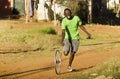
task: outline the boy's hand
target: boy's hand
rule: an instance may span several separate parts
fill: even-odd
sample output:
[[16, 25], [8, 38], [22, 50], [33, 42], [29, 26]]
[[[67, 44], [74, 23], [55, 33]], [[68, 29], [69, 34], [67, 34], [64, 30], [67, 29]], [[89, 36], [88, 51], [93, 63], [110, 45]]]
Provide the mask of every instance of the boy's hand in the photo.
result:
[[89, 34], [87, 38], [87, 39], [91, 39], [91, 35]]

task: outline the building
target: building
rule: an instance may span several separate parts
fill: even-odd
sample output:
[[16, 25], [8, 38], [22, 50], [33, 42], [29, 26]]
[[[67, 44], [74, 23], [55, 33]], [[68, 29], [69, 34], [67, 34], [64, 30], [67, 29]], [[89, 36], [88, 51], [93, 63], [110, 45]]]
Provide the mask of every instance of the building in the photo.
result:
[[113, 9], [117, 7], [116, 6], [120, 4], [120, 0], [109, 0], [107, 4], [107, 8], [109, 9]]
[[12, 15], [15, 14], [24, 15], [25, 13], [25, 0], [0, 0], [0, 16]]
[[[44, 0], [40, 0], [38, 6], [37, 14], [38, 20], [52, 20], [50, 18], [51, 15], [52, 17], [51, 18], [54, 19], [54, 14], [56, 14], [62, 17], [64, 17], [64, 12], [65, 6], [63, 6], [59, 4], [56, 3], [54, 4], [50, 7], [50, 2], [51, 1], [47, 0], [42, 1]], [[46, 7], [45, 5], [46, 3]]]
[[13, 12], [12, 11], [11, 12], [12, 8], [11, 0], [0, 0], [0, 16], [9, 15]]

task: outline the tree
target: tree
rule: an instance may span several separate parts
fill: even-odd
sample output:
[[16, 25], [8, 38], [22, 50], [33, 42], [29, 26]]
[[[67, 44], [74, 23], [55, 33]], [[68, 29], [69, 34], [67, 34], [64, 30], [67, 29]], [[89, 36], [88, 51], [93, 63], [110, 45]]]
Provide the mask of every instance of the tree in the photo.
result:
[[26, 19], [26, 23], [28, 23], [29, 12], [28, 7], [29, 9], [28, 0], [25, 0], [25, 13]]
[[57, 2], [58, 3], [71, 9], [73, 14], [79, 16], [82, 20], [84, 25], [86, 22], [91, 23], [92, 21], [92, 0], [56, 0]]
[[88, 0], [88, 23], [91, 23], [92, 21], [92, 0]]
[[117, 17], [119, 18], [120, 16], [120, 3], [119, 5], [116, 16]]

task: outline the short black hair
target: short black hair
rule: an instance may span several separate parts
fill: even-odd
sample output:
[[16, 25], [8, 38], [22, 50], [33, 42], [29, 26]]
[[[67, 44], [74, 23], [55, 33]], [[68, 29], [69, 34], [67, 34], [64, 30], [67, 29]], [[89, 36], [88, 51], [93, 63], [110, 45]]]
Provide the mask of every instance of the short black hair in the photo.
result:
[[66, 10], [67, 12], [67, 10], [71, 12], [72, 14], [71, 9], [67, 8], [65, 8], [64, 10], [64, 14]]

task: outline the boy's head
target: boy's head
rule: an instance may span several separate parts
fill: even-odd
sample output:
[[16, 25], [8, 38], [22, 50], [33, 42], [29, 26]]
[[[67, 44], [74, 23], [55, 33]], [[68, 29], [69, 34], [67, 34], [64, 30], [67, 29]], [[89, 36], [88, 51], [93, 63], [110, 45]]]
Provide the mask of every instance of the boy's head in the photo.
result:
[[71, 11], [69, 8], [66, 8], [64, 11], [65, 18], [66, 17], [69, 19], [71, 19], [72, 12]]

